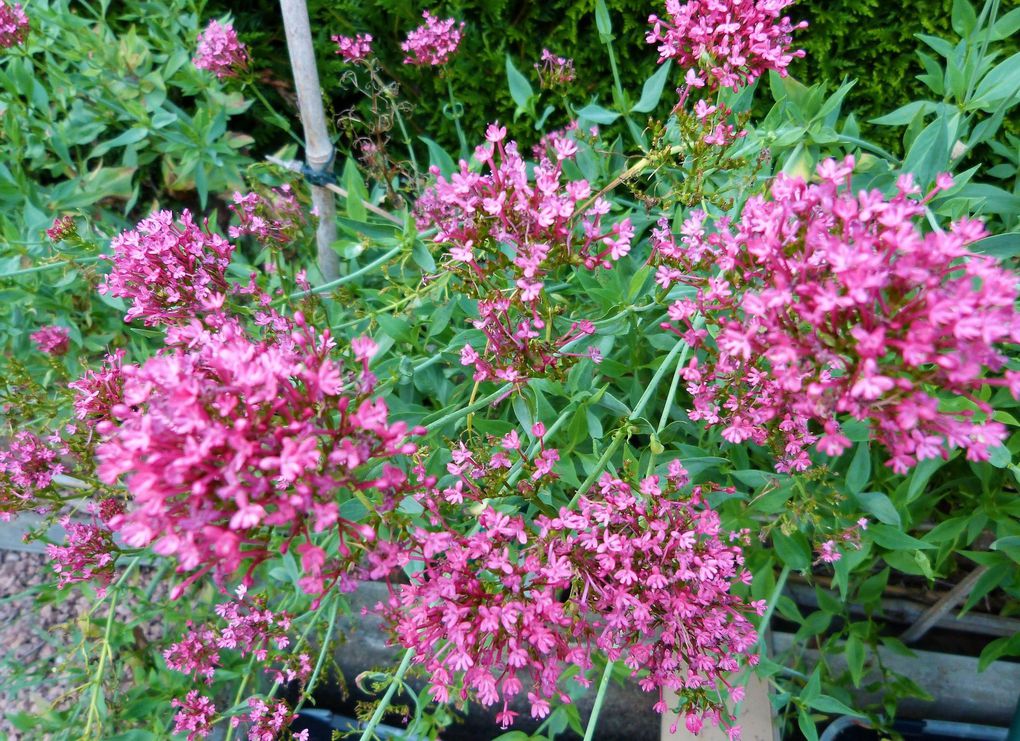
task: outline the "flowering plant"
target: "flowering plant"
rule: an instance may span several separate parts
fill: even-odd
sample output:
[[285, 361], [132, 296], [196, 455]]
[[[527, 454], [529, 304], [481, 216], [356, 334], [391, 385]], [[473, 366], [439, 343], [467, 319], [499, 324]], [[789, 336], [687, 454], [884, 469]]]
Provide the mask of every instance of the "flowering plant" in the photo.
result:
[[[339, 116], [340, 176], [339, 277], [327, 279], [312, 238], [323, 212], [306, 212], [306, 186], [275, 165], [250, 168], [247, 183], [221, 181], [216, 212], [162, 194], [120, 222], [96, 199], [35, 225], [40, 246], [16, 255], [3, 277], [31, 310], [5, 324], [4, 416], [11, 429], [0, 455], [0, 516], [44, 544], [59, 600], [82, 593], [94, 601], [75, 627], [83, 662], [65, 662], [74, 691], [47, 712], [15, 719], [32, 732], [91, 738], [310, 738], [301, 715], [347, 670], [335, 649], [378, 624], [397, 667], [363, 674], [354, 685], [370, 701], [355, 709], [362, 741], [380, 736], [383, 720], [432, 738], [473, 705], [492, 715], [488, 728], [552, 739], [569, 728], [591, 741], [617, 679], [670, 727], [719, 726], [735, 740], [751, 674], [775, 678], [781, 714], [814, 739], [817, 719], [848, 710], [887, 723], [909, 683], [875, 707], [852, 695], [870, 671], [890, 672], [868, 649], [889, 641], [872, 617], [888, 580], [956, 578], [963, 548], [988, 571], [973, 602], [995, 590], [998, 605], [1013, 605], [1018, 515], [1013, 501], [1020, 387], [1018, 285], [1001, 240], [1020, 214], [952, 154], [950, 140], [914, 128], [903, 159], [872, 145], [841, 108], [846, 86], [829, 95], [786, 74], [804, 24], [785, 0], [669, 0], [645, 32], [660, 59], [637, 97], [613, 80], [612, 103], [570, 101], [560, 91], [585, 71], [546, 49], [504, 72], [520, 119], [465, 132], [452, 85], [444, 109], [457, 124], [457, 142], [410, 137], [410, 112], [363, 28], [329, 29], [347, 90], [364, 94], [375, 117]], [[265, 105], [259, 62], [230, 23], [194, 19], [187, 76], [223, 98], [251, 94]], [[457, 62], [469, 22], [425, 12], [400, 49], [425, 75]], [[845, 654], [847, 671], [769, 652], [768, 628], [775, 617], [829, 653]], [[20, 53], [0, 65], [33, 63], [38, 22], [11, 5]], [[1011, 68], [971, 65], [976, 99], [1006, 106], [996, 92]], [[615, 68], [613, 14], [597, 0], [594, 24]], [[1009, 641], [988, 644], [986, 661], [1013, 650]], [[64, 274], [52, 298], [38, 276]], [[266, 115], [283, 132], [297, 129], [274, 109]], [[790, 598], [812, 583], [814, 608]], [[771, 94], [774, 107], [761, 118], [752, 103]], [[537, 105], [558, 95], [559, 113]]]

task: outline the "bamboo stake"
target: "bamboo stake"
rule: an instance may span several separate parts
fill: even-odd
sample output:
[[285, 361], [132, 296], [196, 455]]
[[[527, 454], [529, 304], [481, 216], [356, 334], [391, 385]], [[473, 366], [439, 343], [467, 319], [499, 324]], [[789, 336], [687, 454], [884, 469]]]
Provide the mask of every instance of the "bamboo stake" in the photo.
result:
[[[308, 167], [315, 173], [329, 174], [332, 169], [334, 150], [326, 125], [321, 93], [305, 0], [280, 0], [288, 48], [305, 138], [305, 156]], [[316, 234], [318, 266], [324, 281], [329, 282], [339, 277], [339, 256], [331, 246], [336, 238], [335, 198], [328, 188], [312, 185], [311, 190], [313, 204], [319, 220]]]

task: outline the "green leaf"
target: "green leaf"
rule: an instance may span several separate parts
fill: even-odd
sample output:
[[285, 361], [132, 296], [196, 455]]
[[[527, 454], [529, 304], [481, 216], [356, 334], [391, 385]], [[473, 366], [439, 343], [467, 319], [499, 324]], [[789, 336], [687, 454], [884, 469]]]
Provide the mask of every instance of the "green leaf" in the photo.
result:
[[527, 79], [515, 66], [509, 54], [507, 54], [505, 64], [510, 93], [519, 110], [527, 110], [529, 103], [534, 94], [532, 87]]
[[798, 707], [798, 726], [807, 741], [819, 741], [816, 725], [809, 712], [804, 706]]
[[1007, 232], [982, 239], [972, 244], [967, 248], [978, 254], [988, 255], [1000, 260], [1005, 260], [1020, 255], [1020, 232]]
[[967, 37], [973, 30], [977, 22], [977, 16], [974, 9], [967, 0], [954, 0], [951, 12], [951, 21], [953, 30], [961, 37]]
[[367, 220], [367, 210], [363, 204], [369, 199], [368, 190], [353, 158], [348, 158], [344, 165], [343, 178], [347, 192], [346, 207], [347, 215], [354, 220], [363, 221]]
[[865, 512], [870, 514], [880, 522], [900, 529], [902, 525], [901, 517], [895, 506], [888, 496], [880, 492], [862, 492], [854, 496]]
[[667, 60], [654, 74], [645, 81], [640, 99], [632, 108], [632, 112], [644, 113], [648, 113], [655, 109], [661, 98], [665, 83], [668, 78], [671, 66], [671, 60]]
[[449, 177], [456, 169], [456, 165], [450, 155], [437, 143], [433, 140], [424, 136], [420, 136], [419, 140], [425, 144], [429, 153], [429, 161], [430, 167], [435, 166], [439, 168], [441, 174], [445, 177]]
[[420, 241], [415, 241], [412, 251], [412, 258], [417, 265], [426, 273], [435, 273], [437, 268], [435, 261], [425, 244]]
[[870, 480], [871, 474], [871, 463], [870, 448], [867, 442], [858, 443], [855, 453], [847, 471], [846, 482], [847, 489], [853, 494], [861, 492]]
[[858, 717], [865, 717], [864, 715], [854, 710], [837, 699], [827, 695], [821, 695], [809, 701], [809, 705], [814, 709], [822, 712], [834, 715], [842, 715]]
[[859, 637], [855, 634], [851, 633], [848, 638], [845, 645], [847, 663], [854, 686], [859, 687], [863, 678], [866, 655], [865, 646]]
[[999, 64], [986, 75], [977, 86], [971, 102], [972, 106], [987, 106], [997, 103], [1002, 100], [1020, 100], [1020, 52], [1017, 52]]
[[578, 117], [596, 124], [605, 125], [612, 124], [621, 114], [611, 111], [595, 103], [591, 103], [577, 111]]
[[867, 531], [875, 543], [889, 550], [900, 551], [905, 551], [919, 549], [930, 549], [936, 546], [913, 537], [898, 529], [882, 523], [870, 525]]
[[776, 552], [782, 562], [793, 570], [804, 571], [811, 567], [811, 548], [805, 536], [799, 532], [795, 532], [790, 535], [786, 535], [776, 529], [772, 535], [773, 544]]
[[922, 131], [911, 144], [903, 162], [902, 171], [913, 173], [918, 186], [924, 191], [934, 182], [936, 175], [947, 170], [951, 145], [949, 131], [948, 117], [939, 116]]
[[595, 14], [596, 26], [601, 39], [604, 43], [612, 39], [612, 22], [606, 4], [604, 0], [596, 0], [595, 5]]

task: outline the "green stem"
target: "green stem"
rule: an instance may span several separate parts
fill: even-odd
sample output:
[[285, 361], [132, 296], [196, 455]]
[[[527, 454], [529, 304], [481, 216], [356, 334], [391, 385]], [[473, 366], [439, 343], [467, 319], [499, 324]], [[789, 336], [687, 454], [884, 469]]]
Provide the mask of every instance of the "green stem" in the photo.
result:
[[468, 149], [466, 137], [462, 128], [460, 121], [460, 116], [456, 114], [458, 103], [455, 97], [451, 81], [448, 76], [446, 80], [450, 103], [450, 116], [454, 122], [460, 146], [460, 156], [465, 159], [468, 157]]
[[468, 415], [494, 401], [508, 394], [512, 388], [512, 384], [506, 384], [491, 394], [461, 409], [449, 413], [438, 419], [428, 423], [424, 426], [431, 431], [437, 429], [448, 423], [459, 419]]
[[[94, 676], [88, 711], [85, 731], [82, 738], [87, 740], [92, 729], [94, 717], [97, 724], [97, 733], [101, 727], [102, 721], [98, 718], [99, 713], [98, 706], [100, 693], [102, 692], [102, 682], [106, 661], [110, 653], [110, 638], [112, 631], [113, 619], [118, 597], [116, 590], [110, 600], [104, 634], [103, 643], [96, 672]], [[131, 566], [125, 573], [125, 577], [130, 571]], [[137, 558], [132, 566], [138, 563]]]
[[287, 122], [267, 100], [259, 89], [258, 84], [254, 82], [246, 86], [262, 104], [269, 114], [269, 121], [285, 132], [302, 148], [305, 146], [305, 142], [293, 131]]
[[396, 246], [363, 267], [345, 276], [308, 290], [299, 291], [278, 299], [273, 303], [276, 304], [310, 295], [326, 292], [340, 286], [351, 282], [365, 274], [370, 272], [382, 264], [399, 254], [402, 250], [403, 246]]
[[8, 273], [0, 274], [0, 279], [12, 278], [35, 273], [42, 272], [58, 267], [74, 264], [86, 264], [96, 262], [102, 259], [100, 256], [90, 256], [92, 257], [74, 258], [18, 270]]
[[688, 345], [681, 338], [660, 365], [638, 403], [614, 436], [610, 445], [602, 455], [589, 475], [579, 488], [567, 506], [572, 509], [578, 501], [592, 486], [609, 460], [630, 434], [629, 429], [630, 425], [638, 419], [654, 393], [666, 372], [673, 364], [673, 359]]
[[334, 599], [333, 609], [331, 613], [329, 625], [321, 647], [317, 661], [311, 677], [305, 686], [305, 690], [302, 694], [301, 698], [294, 709], [295, 714], [299, 711], [304, 704], [308, 696], [308, 692], [313, 691], [324, 664], [326, 654], [331, 644], [332, 636], [334, 632], [337, 620], [337, 615], [340, 604], [340, 599]]
[[614, 665], [614, 661], [608, 661], [602, 676], [594, 703], [585, 732], [583, 741], [592, 741], [600, 712], [611, 678]]
[[768, 601], [766, 610], [762, 616], [759, 628], [758, 648], [760, 654], [764, 649], [764, 638], [769, 622], [784, 588], [790, 573], [790, 567], [784, 565], [780, 573], [775, 587]]
[[359, 741], [369, 741], [373, 738], [375, 729], [381, 721], [396, 691], [409, 667], [415, 651], [409, 648], [405, 653], [401, 663], [392, 678], [387, 690], [372, 716]]

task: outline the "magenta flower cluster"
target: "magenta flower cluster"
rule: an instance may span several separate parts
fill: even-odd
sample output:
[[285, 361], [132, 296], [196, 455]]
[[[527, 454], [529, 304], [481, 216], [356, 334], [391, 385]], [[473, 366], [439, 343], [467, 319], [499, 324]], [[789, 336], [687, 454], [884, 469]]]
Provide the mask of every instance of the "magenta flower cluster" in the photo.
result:
[[[340, 501], [372, 490], [385, 502], [395, 497], [407, 484], [405, 473], [387, 461], [415, 450], [405, 423], [388, 423], [385, 401], [368, 397], [376, 381], [367, 366], [376, 344], [364, 338], [351, 343], [351, 365], [330, 358], [335, 344], [328, 331], [315, 332], [296, 314], [291, 332], [260, 340], [250, 337], [236, 319], [214, 314], [168, 333], [169, 348], [138, 366], [123, 366], [123, 400], [112, 407], [112, 420], [96, 425], [104, 440], [98, 449], [98, 476], [108, 485], [123, 480], [133, 500], [132, 509], [110, 522], [132, 548], [151, 545], [156, 553], [178, 559], [180, 572], [195, 571], [178, 590], [211, 570], [220, 579], [228, 576], [248, 561], [248, 573], [269, 555], [270, 528], [289, 529], [288, 543], [298, 537], [306, 592], [319, 593], [340, 579], [347, 586], [347, 564], [356, 562], [359, 547], [375, 538], [372, 527], [343, 520], [339, 513]], [[329, 555], [311, 542], [311, 533], [334, 529], [340, 536], [339, 550]], [[368, 475], [365, 470], [382, 461], [382, 470]]]
[[58, 576], [58, 589], [74, 583], [95, 582], [100, 586], [98, 594], [103, 595], [113, 576], [117, 548], [107, 521], [122, 510], [120, 503], [113, 499], [105, 501], [94, 508], [93, 522], [76, 522], [65, 516], [61, 521], [66, 537], [64, 545], [49, 544], [45, 552], [51, 561], [51, 567]]
[[372, 51], [371, 45], [373, 38], [371, 34], [357, 34], [354, 36], [332, 35], [331, 38], [337, 45], [337, 49], [336, 54], [341, 55], [346, 62], [353, 63], [364, 61], [369, 57]]
[[160, 211], [141, 221], [135, 229], [121, 233], [111, 242], [113, 268], [99, 288], [99, 292], [129, 300], [131, 304], [124, 319], [128, 321], [141, 317], [147, 326], [177, 323], [190, 320], [197, 314], [212, 307], [227, 291], [226, 272], [234, 247], [220, 236], [201, 230], [188, 210], [184, 210], [177, 221], [171, 211]]
[[29, 336], [40, 352], [57, 356], [65, 354], [69, 348], [69, 343], [70, 333], [68, 328], [57, 325], [49, 325], [41, 328]]
[[440, 66], [445, 64], [457, 49], [462, 41], [465, 24], [452, 18], [440, 19], [427, 10], [423, 12], [424, 24], [411, 31], [401, 46], [406, 55], [403, 63], [417, 66]]
[[229, 207], [238, 219], [239, 225], [229, 227], [228, 234], [233, 240], [246, 235], [253, 236], [257, 241], [265, 245], [284, 245], [293, 241], [305, 220], [301, 207], [290, 185], [285, 184], [279, 187], [271, 189], [266, 196], [252, 191], [244, 195], [237, 191], [233, 195], [233, 202]]
[[555, 55], [547, 49], [543, 49], [541, 55], [540, 62], [534, 65], [539, 74], [541, 86], [546, 89], [565, 86], [575, 80], [575, 70], [573, 60], [562, 56]]
[[[757, 634], [745, 616], [747, 605], [730, 591], [734, 583], [747, 580], [739, 547], [721, 542], [718, 515], [703, 505], [700, 487], [688, 498], [677, 494], [688, 483], [685, 469], [674, 460], [665, 481], [653, 475], [635, 487], [606, 473], [597, 484], [597, 497], [579, 499], [577, 512], [564, 507], [556, 517], [539, 516], [531, 529], [522, 517], [497, 511], [491, 504], [508, 469], [520, 467], [515, 493], [532, 497], [555, 477], [556, 450], [545, 447], [531, 460], [522, 450], [520, 437], [513, 431], [492, 450], [475, 452], [459, 445], [448, 468], [455, 481], [425, 489], [419, 496], [433, 526], [412, 531], [413, 544], [400, 555], [425, 564], [408, 586], [398, 587], [383, 609], [400, 643], [414, 650], [430, 679], [430, 694], [439, 701], [474, 698], [485, 705], [502, 704], [498, 719], [505, 728], [516, 719], [509, 700], [526, 695], [533, 718], [548, 716], [553, 702], [571, 702], [563, 672], [571, 666], [580, 669], [571, 679], [587, 687], [593, 647], [605, 652], [611, 660], [623, 659], [646, 690], [661, 693], [655, 709], [667, 710], [661, 694], [666, 688], [679, 692], [686, 706], [718, 721], [723, 708], [717, 691], [725, 686], [721, 675], [750, 660]], [[465, 534], [450, 529], [445, 511], [465, 505], [480, 509], [475, 530]]]
[[8, 48], [23, 44], [26, 40], [29, 28], [29, 20], [22, 7], [19, 3], [10, 3], [6, 0], [0, 0], [0, 48]]
[[45, 442], [31, 431], [22, 430], [15, 433], [9, 443], [7, 450], [0, 450], [0, 521], [10, 519], [16, 512], [37, 507], [36, 495], [46, 489], [52, 484], [54, 477], [66, 473], [66, 468], [61, 461], [61, 456], [67, 455], [69, 451], [59, 435], [51, 435]]
[[790, 51], [793, 32], [807, 26], [806, 22], [794, 23], [781, 12], [795, 0], [691, 0], [682, 3], [678, 0], [666, 0], [665, 7], [666, 18], [650, 15], [649, 22], [652, 26], [646, 37], [648, 43], [658, 45], [659, 63], [673, 59], [686, 74], [685, 82], [689, 87], [728, 88], [735, 90], [752, 82], [766, 71], [773, 70], [785, 76], [788, 65], [795, 58], [804, 56], [803, 50]]
[[193, 62], [196, 68], [212, 72], [220, 79], [235, 77], [248, 66], [249, 57], [245, 45], [239, 41], [237, 34], [231, 24], [212, 20], [198, 37], [196, 52]]
[[[691, 418], [722, 427], [722, 438], [732, 443], [773, 444], [779, 453], [779, 470], [804, 470], [811, 465], [807, 450], [813, 444], [826, 455], [839, 455], [851, 445], [838, 420], [842, 415], [870, 423], [872, 438], [890, 451], [888, 465], [901, 474], [921, 460], [946, 456], [949, 448], [965, 448], [969, 460], [984, 460], [1007, 436], [1002, 424], [991, 420], [992, 410], [977, 394], [983, 384], [1007, 385], [1020, 394], [1020, 374], [1008, 371], [996, 379], [985, 374], [1003, 372], [1007, 360], [999, 346], [1020, 342], [1020, 315], [1016, 313], [1017, 279], [992, 259], [973, 254], [966, 247], [986, 234], [980, 223], [963, 219], [946, 231], [922, 232], [917, 223], [934, 191], [921, 201], [911, 176], [902, 176], [891, 199], [876, 190], [852, 191], [853, 159], [839, 161], [828, 160], [818, 167], [818, 184], [780, 174], [771, 186], [770, 197], [752, 196], [736, 225], [721, 218], [711, 230], [704, 212], [692, 211], [676, 241], [663, 219], [653, 234], [659, 285], [694, 284], [697, 295], [673, 303], [665, 326], [703, 350], [682, 372], [693, 400]], [[946, 392], [970, 401], [971, 408], [957, 411], [941, 408], [935, 392]], [[718, 329], [713, 343], [696, 323], [698, 313]], [[936, 188], [950, 188], [952, 180], [943, 175]]]
[[[286, 612], [275, 612], [267, 608], [265, 598], [248, 596], [245, 586], [236, 589], [237, 599], [216, 606], [216, 613], [226, 623], [222, 626], [196, 626], [189, 623], [189, 632], [163, 652], [168, 668], [211, 683], [221, 662], [221, 652], [225, 650], [235, 651], [243, 658], [250, 656], [267, 668], [272, 680], [281, 684], [295, 681], [304, 686], [312, 673], [311, 658], [306, 652], [289, 653], [291, 618]], [[243, 722], [249, 723], [248, 739], [252, 741], [276, 741], [295, 717], [288, 705], [280, 700], [267, 702], [257, 695], [248, 699], [249, 713], [231, 717], [231, 723], [236, 726]], [[184, 700], [175, 699], [172, 705], [178, 709], [175, 717], [177, 733], [190, 731], [189, 739], [205, 738], [212, 733], [216, 710], [212, 700], [192, 689]]]
[[436, 180], [417, 202], [419, 229], [436, 228], [435, 242], [446, 247], [449, 267], [460, 277], [464, 292], [479, 299], [479, 315], [473, 325], [485, 334], [485, 346], [480, 350], [467, 343], [462, 352], [462, 364], [474, 368], [476, 380], [501, 380], [521, 385], [530, 377], [543, 375], [559, 365], [567, 346], [594, 332], [590, 321], [576, 321], [559, 336], [551, 336], [540, 308], [547, 276], [563, 267], [589, 269], [608, 268], [629, 253], [635, 229], [628, 217], [607, 226], [610, 202], [594, 196], [587, 180], [565, 181], [564, 162], [576, 158], [577, 142], [565, 136], [552, 141], [553, 157], [543, 157], [531, 173], [513, 141], [505, 142], [506, 128], [493, 124], [488, 127], [485, 143], [475, 149], [475, 159], [483, 165], [483, 173], [474, 172], [465, 160], [448, 179], [433, 169]]

